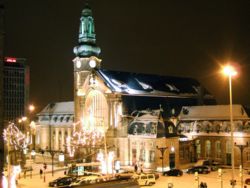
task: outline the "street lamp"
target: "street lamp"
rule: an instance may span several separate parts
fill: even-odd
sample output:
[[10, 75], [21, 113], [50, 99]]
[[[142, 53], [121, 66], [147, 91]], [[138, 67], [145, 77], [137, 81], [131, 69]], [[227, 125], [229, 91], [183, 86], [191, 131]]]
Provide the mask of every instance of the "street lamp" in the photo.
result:
[[221, 184], [221, 188], [223, 188], [223, 178], [222, 177], [223, 173], [221, 168], [218, 169], [218, 174], [219, 180]]
[[236, 184], [236, 180], [234, 178], [234, 147], [234, 134], [233, 117], [232, 100], [232, 77], [237, 75], [237, 72], [233, 66], [229, 65], [228, 65], [223, 68], [223, 72], [227, 77], [228, 75], [229, 81], [229, 94], [230, 106], [229, 104], [230, 110], [230, 116], [231, 132], [231, 157], [232, 173], [232, 177], [231, 184], [233, 188], [234, 188], [235, 184]]
[[33, 169], [32, 164], [33, 163], [34, 163], [34, 161], [36, 153], [34, 149], [33, 149], [30, 154], [31, 154], [31, 159], [33, 159], [33, 162], [31, 164], [31, 167], [30, 176], [32, 179], [32, 173]]
[[244, 148], [248, 147], [248, 142], [245, 144], [237, 144], [235, 141], [235, 146], [236, 146], [240, 149], [241, 159], [240, 171], [241, 183], [241, 188], [243, 188], [243, 168], [244, 170], [243, 165], [243, 154]]
[[156, 147], [159, 151], [160, 149], [161, 155], [160, 159], [162, 159], [162, 174], [164, 172], [164, 168], [163, 164], [164, 158], [164, 153], [167, 148], [168, 147], [160, 147], [156, 146]]

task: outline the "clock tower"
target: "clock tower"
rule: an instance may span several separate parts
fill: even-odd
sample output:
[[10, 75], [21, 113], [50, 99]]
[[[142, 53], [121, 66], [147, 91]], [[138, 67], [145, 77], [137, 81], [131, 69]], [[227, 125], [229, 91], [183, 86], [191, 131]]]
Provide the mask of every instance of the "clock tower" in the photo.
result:
[[74, 47], [74, 52], [76, 56], [73, 61], [74, 65], [74, 90], [75, 112], [75, 122], [79, 122], [83, 116], [83, 111], [85, 103], [86, 86], [91, 80], [92, 74], [94, 70], [100, 68], [101, 59], [98, 58], [99, 54], [100, 54], [101, 50], [96, 44], [96, 37], [94, 24], [94, 20], [92, 15], [92, 11], [88, 4], [85, 4], [85, 6], [81, 13], [80, 22], [79, 34], [78, 41], [78, 45]]

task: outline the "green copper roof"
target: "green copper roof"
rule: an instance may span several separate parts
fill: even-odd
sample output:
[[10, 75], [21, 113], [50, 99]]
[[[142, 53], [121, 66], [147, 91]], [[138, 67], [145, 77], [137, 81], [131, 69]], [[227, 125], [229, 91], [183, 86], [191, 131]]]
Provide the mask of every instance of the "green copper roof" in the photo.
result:
[[74, 52], [76, 56], [82, 57], [97, 56], [100, 54], [101, 50], [97, 45], [96, 47], [96, 37], [94, 25], [94, 20], [92, 16], [92, 11], [90, 7], [86, 4], [84, 9], [82, 11], [80, 21], [80, 26], [78, 42], [78, 46], [74, 47]]

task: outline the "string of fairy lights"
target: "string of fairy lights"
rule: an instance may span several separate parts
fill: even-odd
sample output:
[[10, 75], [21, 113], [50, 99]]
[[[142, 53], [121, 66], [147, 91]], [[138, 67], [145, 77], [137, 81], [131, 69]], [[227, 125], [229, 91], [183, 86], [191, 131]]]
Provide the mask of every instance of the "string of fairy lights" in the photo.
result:
[[12, 149], [17, 150], [23, 149], [24, 151], [31, 143], [32, 142], [29, 135], [28, 136], [28, 132], [27, 135], [26, 135], [19, 130], [17, 126], [13, 123], [10, 123], [7, 127], [3, 132], [3, 137], [6, 142], [9, 142], [9, 146], [12, 147], [8, 149]]
[[76, 149], [84, 146], [85, 147], [97, 147], [103, 145], [103, 140], [105, 132], [104, 130], [99, 127], [89, 126], [80, 126], [80, 129], [78, 125], [82, 125], [82, 121], [78, 121], [78, 122], [73, 124], [72, 135], [73, 136], [68, 136], [66, 139], [66, 147], [70, 157], [73, 157], [76, 150]]

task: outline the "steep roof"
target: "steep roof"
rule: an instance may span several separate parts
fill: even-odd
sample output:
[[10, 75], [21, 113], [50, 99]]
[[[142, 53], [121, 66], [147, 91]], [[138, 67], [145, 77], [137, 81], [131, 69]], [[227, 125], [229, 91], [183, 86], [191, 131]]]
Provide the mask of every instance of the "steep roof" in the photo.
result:
[[[211, 105], [207, 106], [183, 106], [181, 112], [179, 116], [179, 120], [229, 120], [230, 118], [230, 114], [229, 105]], [[248, 115], [247, 114], [242, 105], [234, 105], [232, 106], [233, 112], [233, 118], [234, 120], [243, 119], [249, 119]]]
[[[184, 97], [197, 97], [199, 93], [199, 89], [201, 85], [198, 81], [192, 78], [188, 78], [171, 76], [165, 76], [149, 74], [135, 73], [128, 72], [114, 71], [102, 69], [98, 69], [97, 72], [103, 79], [107, 86], [114, 92], [119, 93], [123, 95], [134, 95], [153, 96]], [[204, 96], [208, 98], [213, 98], [213, 96], [204, 88]]]

